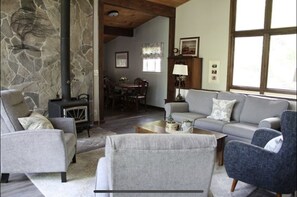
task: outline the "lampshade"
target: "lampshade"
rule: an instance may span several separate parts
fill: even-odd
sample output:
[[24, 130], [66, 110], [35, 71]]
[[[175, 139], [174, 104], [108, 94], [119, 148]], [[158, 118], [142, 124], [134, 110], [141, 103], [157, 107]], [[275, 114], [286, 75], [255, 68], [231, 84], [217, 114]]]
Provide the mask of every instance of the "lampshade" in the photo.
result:
[[179, 64], [175, 64], [174, 67], [173, 71], [173, 75], [183, 75], [187, 76], [188, 74], [188, 69], [187, 65]]

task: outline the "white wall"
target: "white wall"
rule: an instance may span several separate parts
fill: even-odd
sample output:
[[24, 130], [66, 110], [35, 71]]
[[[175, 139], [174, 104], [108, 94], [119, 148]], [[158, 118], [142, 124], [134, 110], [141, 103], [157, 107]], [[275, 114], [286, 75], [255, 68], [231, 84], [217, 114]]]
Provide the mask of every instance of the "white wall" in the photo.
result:
[[[163, 107], [164, 105], [164, 100], [167, 95], [167, 68], [168, 46], [169, 24], [169, 19], [162, 17], [157, 17], [144, 24], [134, 30], [134, 37], [119, 37], [105, 44], [104, 59], [104, 63], [105, 75], [107, 75], [113, 79], [118, 80], [122, 76], [126, 76], [129, 80], [129, 82], [133, 83], [134, 79], [138, 77], [145, 79], [149, 82], [149, 88], [148, 93], [147, 104], [152, 106]], [[164, 42], [164, 56], [162, 60], [161, 73], [142, 72], [142, 67], [141, 48], [143, 43], [153, 43], [156, 42]], [[129, 69], [121, 68], [115, 68], [115, 53], [121, 51], [129, 51]]]
[[[222, 90], [226, 90], [227, 76], [228, 47], [228, 45], [230, 0], [190, 0], [190, 1], [178, 7], [176, 13], [176, 26], [175, 47], [179, 49], [179, 42], [180, 38], [191, 37], [200, 37], [200, 46], [199, 55], [203, 60], [203, 70], [202, 87], [203, 89]], [[208, 78], [209, 68], [209, 61], [214, 61], [220, 61], [219, 73], [217, 82], [210, 82]]]

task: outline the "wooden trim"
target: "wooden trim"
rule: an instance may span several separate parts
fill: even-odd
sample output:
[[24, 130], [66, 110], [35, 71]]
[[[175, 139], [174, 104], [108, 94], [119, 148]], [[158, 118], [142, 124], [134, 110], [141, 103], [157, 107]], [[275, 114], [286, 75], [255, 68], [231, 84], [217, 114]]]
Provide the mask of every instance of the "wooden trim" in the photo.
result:
[[174, 17], [170, 17], [169, 20], [169, 32], [168, 47], [168, 56], [171, 57], [169, 56], [174, 56], [174, 51], [173, 53], [175, 41], [175, 24], [176, 20], [175, 19], [175, 14]]
[[119, 36], [122, 36], [133, 37], [134, 33], [134, 29], [132, 28], [124, 28], [116, 27], [108, 26], [104, 26], [104, 34]]
[[229, 91], [231, 86], [232, 86], [233, 80], [233, 68], [234, 60], [233, 62], [234, 52], [234, 40], [232, 32], [234, 32], [235, 27], [235, 23], [236, 13], [235, 14], [236, 6], [236, 2], [235, 0], [231, 0], [230, 6], [229, 27], [229, 42], [228, 59], [228, 64], [227, 79], [226, 90]]
[[263, 40], [262, 60], [261, 66], [260, 77], [260, 94], [264, 94], [265, 91], [267, 87], [268, 71], [269, 58], [269, 54], [270, 36], [266, 34], [265, 33]]
[[103, 22], [104, 14], [104, 7], [103, 0], [99, 0], [98, 16], [99, 22], [99, 55], [98, 53], [99, 59], [99, 67], [98, 65], [99, 74], [98, 78], [99, 82], [99, 116], [100, 122], [104, 122], [104, 26]]
[[140, 0], [103, 0], [104, 3], [107, 4], [115, 6], [117, 6], [134, 10], [140, 10], [149, 14], [157, 16], [171, 17], [175, 17], [175, 8], [160, 4], [157, 4], [152, 2]]
[[296, 34], [295, 33], [297, 32], [297, 28], [295, 27], [290, 27], [286, 28], [278, 28], [272, 29], [254, 30], [250, 30], [231, 32], [231, 34], [235, 37], [241, 37], [258, 36], [263, 36], [264, 34], [275, 35]]

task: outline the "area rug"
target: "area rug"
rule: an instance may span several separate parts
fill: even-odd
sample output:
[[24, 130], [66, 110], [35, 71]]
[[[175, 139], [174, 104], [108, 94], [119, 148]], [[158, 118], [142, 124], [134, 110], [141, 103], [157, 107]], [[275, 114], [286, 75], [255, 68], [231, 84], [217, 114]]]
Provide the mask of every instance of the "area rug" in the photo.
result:
[[80, 153], [96, 149], [100, 148], [105, 146], [105, 142], [106, 136], [113, 135], [117, 134], [114, 132], [108, 131], [99, 127], [95, 127], [95, 128], [90, 129], [90, 136], [89, 138], [86, 130], [78, 133], [77, 136], [77, 153]]
[[104, 148], [94, 150], [78, 154], [76, 163], [70, 165], [67, 172], [67, 183], [61, 183], [61, 177], [60, 173], [48, 173], [26, 174], [33, 183], [45, 197], [94, 197], [95, 181], [95, 176], [97, 165], [98, 159], [104, 155]]
[[[77, 157], [77, 163], [70, 165], [67, 173], [67, 177], [68, 181], [65, 183], [61, 183], [60, 173], [29, 174], [27, 175], [34, 184], [41, 192], [44, 196], [49, 197], [93, 197], [94, 193], [93, 192], [95, 188], [95, 176], [98, 159], [104, 155], [104, 148], [94, 150], [78, 154]], [[214, 197], [271, 197], [275, 195], [263, 190], [258, 189], [253, 186], [240, 182], [238, 182], [236, 189], [233, 193], [230, 193], [230, 188], [232, 183], [232, 179], [227, 176], [224, 166], [215, 166], [215, 168], [211, 185], [211, 190]]]

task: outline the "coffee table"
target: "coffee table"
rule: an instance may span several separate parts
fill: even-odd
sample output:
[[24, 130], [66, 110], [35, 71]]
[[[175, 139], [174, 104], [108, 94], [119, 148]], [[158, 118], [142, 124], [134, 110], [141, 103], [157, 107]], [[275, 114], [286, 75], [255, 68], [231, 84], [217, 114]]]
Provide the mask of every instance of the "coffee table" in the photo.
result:
[[[228, 136], [225, 134], [213, 131], [210, 131], [201, 129], [193, 128], [193, 134], [200, 134], [213, 135], [216, 137], [217, 141], [217, 153], [218, 165], [221, 166], [223, 165], [223, 161], [224, 145], [225, 138]], [[155, 121], [139, 125], [135, 126], [135, 129], [136, 133], [168, 133], [165, 131], [166, 121], [162, 120], [157, 120], [159, 121]]]

